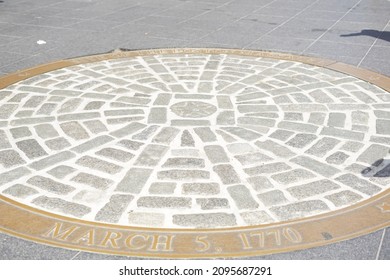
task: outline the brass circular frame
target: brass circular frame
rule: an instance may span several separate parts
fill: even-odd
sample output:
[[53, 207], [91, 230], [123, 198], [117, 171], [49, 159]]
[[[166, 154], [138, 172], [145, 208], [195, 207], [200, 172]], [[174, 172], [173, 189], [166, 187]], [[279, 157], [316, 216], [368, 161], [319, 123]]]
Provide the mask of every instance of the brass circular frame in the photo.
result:
[[[172, 258], [212, 258], [243, 257], [284, 252], [320, 246], [352, 238], [390, 226], [390, 189], [357, 204], [335, 211], [311, 217], [284, 222], [256, 226], [216, 229], [168, 229], [133, 227], [86, 221], [62, 216], [36, 209], [0, 195], [0, 212], [4, 214], [0, 218], [0, 231], [28, 240], [53, 246], [98, 253], [141, 257]], [[295, 61], [317, 66], [347, 74], [371, 83], [390, 92], [390, 78], [374, 72], [331, 60], [272, 52], [229, 49], [153, 49], [134, 51], [115, 51], [110, 53], [63, 60], [20, 71], [0, 78], [0, 89], [25, 79], [47, 72], [70, 66], [110, 59], [162, 54], [227, 54]]]

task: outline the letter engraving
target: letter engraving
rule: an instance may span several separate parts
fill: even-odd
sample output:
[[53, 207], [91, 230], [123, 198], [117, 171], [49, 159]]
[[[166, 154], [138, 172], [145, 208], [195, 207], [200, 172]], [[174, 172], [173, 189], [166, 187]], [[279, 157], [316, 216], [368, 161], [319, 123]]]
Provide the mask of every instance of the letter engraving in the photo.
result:
[[106, 235], [102, 242], [101, 242], [100, 246], [107, 247], [109, 242], [113, 248], [119, 248], [118, 243], [117, 245], [117, 240], [121, 238], [122, 236], [122, 234], [118, 232], [107, 231]]
[[172, 246], [172, 241], [175, 236], [173, 235], [160, 235], [156, 234], [151, 236], [152, 238], [152, 242], [151, 246], [149, 250], [152, 251], [173, 251]]
[[207, 236], [197, 236], [195, 240], [196, 243], [200, 245], [197, 249], [196, 247], [196, 251], [200, 252], [204, 252], [210, 249], [210, 244], [208, 240], [205, 240], [209, 237]]
[[65, 241], [75, 230], [79, 228], [80, 227], [74, 226], [72, 226], [66, 229], [62, 230], [62, 223], [55, 223], [54, 227], [52, 228], [46, 233], [42, 236], [49, 237], [50, 237], [54, 239], [64, 240]]
[[302, 237], [300, 233], [296, 230], [290, 227], [285, 228], [269, 230], [270, 231], [264, 231], [244, 233], [240, 233], [238, 236], [240, 239], [244, 250], [277, 246], [282, 246], [283, 243], [291, 243], [296, 244], [302, 242]]
[[127, 239], [126, 237], [125, 243], [127, 247], [133, 250], [140, 250], [146, 247], [147, 244], [147, 240], [149, 239], [149, 236], [148, 235], [140, 234], [133, 234], [135, 235], [130, 235]]
[[83, 235], [74, 242], [79, 244], [86, 243], [86, 244], [91, 246], [94, 245], [94, 239], [95, 233], [94, 229], [90, 229]]

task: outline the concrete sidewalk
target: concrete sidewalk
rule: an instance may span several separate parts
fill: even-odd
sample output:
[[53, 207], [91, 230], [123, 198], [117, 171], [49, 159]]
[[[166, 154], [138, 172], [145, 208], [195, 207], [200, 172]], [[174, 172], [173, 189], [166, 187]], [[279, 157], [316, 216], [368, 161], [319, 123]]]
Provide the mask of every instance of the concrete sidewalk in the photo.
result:
[[[107, 52], [117, 49], [135, 50], [161, 48], [226, 48], [274, 51], [330, 59], [374, 71], [389, 76], [390, 70], [390, 2], [386, 0], [347, 0], [343, 1], [307, 0], [274, 1], [270, 0], [226, 0], [180, 1], [173, 0], [163, 1], [153, 0], [137, 2], [125, 0], [101, 1], [87, 0], [71, 1], [51, 0], [27, 1], [9, 1], [5, 0], [0, 2], [0, 74], [4, 75], [41, 64], [69, 58]], [[361, 237], [321, 247], [287, 253], [255, 257], [250, 259], [390, 259], [390, 232], [388, 228]], [[0, 234], [0, 259], [122, 259], [126, 257], [81, 252], [43, 245], [27, 241], [4, 234]]]

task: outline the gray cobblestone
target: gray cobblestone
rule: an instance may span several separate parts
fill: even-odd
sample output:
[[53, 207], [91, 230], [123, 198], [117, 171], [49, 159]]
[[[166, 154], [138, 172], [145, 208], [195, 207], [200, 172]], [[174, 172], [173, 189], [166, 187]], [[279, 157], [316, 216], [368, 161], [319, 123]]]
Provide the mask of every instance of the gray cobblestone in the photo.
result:
[[384, 146], [376, 144], [372, 144], [358, 157], [357, 161], [363, 162], [365, 163], [372, 164], [378, 160], [381, 159], [387, 155], [390, 151], [389, 147]]
[[295, 156], [295, 153], [294, 153], [288, 148], [284, 146], [270, 140], [265, 140], [267, 141], [256, 141], [255, 144], [257, 146], [262, 150], [270, 152], [279, 157], [287, 158]]
[[166, 108], [154, 107], [155, 108], [151, 108], [148, 118], [148, 123], [159, 124], [163, 124], [167, 122], [167, 110]]
[[196, 158], [188, 158], [180, 157], [176, 157], [174, 158], [170, 158], [161, 166], [164, 168], [203, 168], [205, 167], [205, 163], [204, 159]]
[[24, 140], [17, 142], [16, 143], [17, 147], [22, 151], [23, 151], [28, 158], [32, 159], [40, 157], [47, 155], [47, 153], [39, 144], [35, 139], [26, 139], [28, 140]]
[[175, 128], [169, 127], [163, 127], [159, 133], [154, 137], [152, 141], [155, 143], [165, 144], [168, 145], [172, 142], [179, 132], [180, 130]]
[[240, 214], [243, 220], [249, 225], [257, 225], [270, 223], [274, 221], [265, 211], [251, 211], [249, 212], [244, 212]]
[[87, 132], [78, 122], [72, 121], [73, 122], [61, 123], [60, 126], [62, 130], [63, 130], [65, 134], [72, 138], [76, 140], [88, 139], [89, 137], [88, 133]]
[[2, 150], [4, 151], [0, 151], [0, 163], [3, 167], [8, 169], [8, 168], [12, 167], [26, 163], [22, 158], [16, 151], [12, 150]]
[[61, 115], [57, 117], [57, 118], [59, 122], [72, 121], [81, 120], [98, 118], [100, 117], [100, 113], [94, 112], [90, 112], [92, 113], [78, 113]]
[[78, 183], [87, 185], [97, 189], [105, 190], [106, 189], [111, 185], [113, 184], [113, 181], [108, 179], [99, 177], [94, 175], [82, 172], [81, 172], [71, 179], [71, 180]]
[[162, 171], [161, 171], [157, 173], [157, 178], [163, 180], [190, 180], [209, 179], [210, 177], [210, 172], [201, 170], [192, 170], [190, 169], [182, 170], [172, 169], [174, 170]]
[[82, 99], [80, 98], [72, 98], [62, 104], [58, 111], [58, 113], [68, 113], [73, 112], [78, 109], [82, 101]]
[[236, 226], [236, 219], [233, 214], [221, 213], [210, 213], [206, 214], [186, 214], [188, 215], [182, 214], [173, 216], [173, 222], [175, 225], [194, 228], [214, 228], [232, 226]]
[[75, 188], [71, 186], [57, 182], [49, 178], [48, 178], [41, 176], [34, 176], [27, 181], [27, 183], [52, 193], [63, 195], [65, 195], [75, 190]]
[[341, 129], [330, 127], [324, 127], [321, 131], [321, 135], [333, 136], [339, 138], [346, 139], [350, 140], [363, 141], [364, 137], [364, 133]]
[[140, 123], [134, 122], [132, 123], [127, 125], [115, 131], [110, 133], [110, 135], [111, 135], [118, 138], [124, 137], [135, 133], [136, 132], [146, 127], [146, 125]]
[[369, 118], [369, 116], [367, 112], [359, 111], [354, 111], [351, 113], [352, 123], [355, 124], [368, 124]]
[[130, 150], [138, 150], [142, 145], [143, 147], [144, 143], [130, 140], [120, 140], [122, 141], [118, 142], [118, 146], [123, 147]]
[[20, 184], [16, 184], [4, 190], [3, 193], [6, 194], [11, 195], [18, 198], [26, 198], [33, 195], [37, 194], [39, 192], [34, 189], [30, 187]]
[[217, 124], [220, 125], [233, 125], [236, 123], [235, 119], [235, 115], [234, 111], [221, 111], [217, 117]]
[[84, 121], [83, 123], [85, 126], [91, 133], [96, 134], [107, 131], [107, 129], [103, 123], [101, 121], [97, 120], [90, 120], [88, 121]]
[[272, 179], [284, 185], [288, 185], [302, 181], [313, 178], [316, 176], [314, 174], [304, 169], [295, 169], [293, 170], [292, 170], [281, 173], [276, 174], [271, 176]]
[[184, 183], [182, 186], [182, 194], [187, 195], [203, 195], [201, 196], [214, 195], [219, 194], [220, 190], [219, 184], [217, 183]]
[[32, 110], [19, 110], [15, 115], [15, 117], [20, 118], [26, 118], [31, 117], [34, 113], [34, 111]]
[[241, 183], [241, 181], [238, 175], [234, 169], [230, 164], [220, 164], [222, 165], [217, 165], [213, 167], [214, 173], [215, 171], [220, 178], [223, 184], [227, 185]]
[[139, 212], [135, 212], [133, 213], [129, 213], [128, 216], [128, 222], [131, 224], [147, 226], [158, 227], [162, 227], [164, 226], [165, 218], [164, 214], [159, 213]]
[[309, 94], [316, 102], [321, 103], [332, 103], [334, 102], [332, 98], [331, 98], [322, 90], [316, 90], [309, 93]]
[[181, 146], [184, 147], [194, 147], [195, 145], [195, 144], [194, 140], [192, 136], [188, 130], [184, 130], [181, 137]]
[[115, 138], [105, 135], [101, 135], [103, 136], [98, 136], [83, 143], [71, 149], [71, 150], [80, 154], [93, 149], [97, 149], [96, 148], [112, 141]]
[[270, 208], [271, 212], [273, 212], [279, 219], [284, 220], [290, 220], [295, 219], [302, 218], [309, 215], [319, 214], [326, 211], [330, 211], [328, 207], [325, 203], [320, 200], [312, 200], [310, 201], [304, 201], [282, 206], [275, 206]]
[[95, 217], [95, 220], [105, 222], [113, 223], [117, 223], [119, 220], [121, 216], [126, 209], [126, 208], [134, 197], [130, 195], [116, 194], [115, 194], [111, 196], [109, 201], [103, 208], [99, 210]]
[[269, 137], [284, 141], [291, 137], [294, 133], [295, 132], [290, 132], [292, 131], [278, 129], [270, 135], [269, 136]]
[[344, 163], [349, 157], [349, 155], [348, 155], [343, 152], [339, 151], [334, 153], [333, 154], [326, 158], [326, 162], [331, 163], [329, 164], [334, 164], [339, 165]]
[[152, 194], [163, 194], [167, 195], [169, 194], [173, 194], [176, 188], [176, 183], [172, 182], [156, 182], [152, 183], [149, 189], [149, 193]]
[[130, 193], [136, 194], [140, 193], [146, 182], [150, 176], [153, 170], [152, 169], [138, 168], [131, 168], [126, 174], [116, 187], [115, 191], [125, 192]]
[[243, 185], [238, 185], [236, 186], [231, 186], [227, 188], [228, 191], [230, 195], [239, 209], [256, 209], [260, 206], [259, 205], [254, 199], [251, 194], [248, 188], [247, 188]]
[[254, 152], [252, 153], [244, 154], [235, 156], [236, 159], [243, 165], [249, 165], [262, 162], [267, 162], [273, 160], [272, 158], [259, 152]]
[[327, 107], [321, 104], [291, 104], [287, 105], [280, 105], [280, 108], [285, 112], [326, 112], [328, 111]]
[[307, 154], [314, 155], [319, 157], [323, 157], [339, 143], [341, 141], [333, 138], [325, 137], [315, 143], [311, 148], [306, 151]]
[[134, 156], [134, 155], [128, 152], [121, 150], [113, 148], [105, 148], [95, 153], [97, 155], [98, 155], [111, 159], [122, 162], [126, 162], [133, 158]]
[[285, 196], [283, 192], [279, 190], [273, 190], [260, 194], [258, 194], [258, 197], [263, 204], [268, 207], [269, 206], [279, 205], [282, 204], [286, 204], [288, 201]]
[[54, 90], [48, 93], [51, 95], [55, 95], [67, 97], [73, 97], [81, 95], [82, 93], [81, 91], [65, 90]]
[[230, 161], [225, 151], [221, 146], [215, 145], [210, 145], [204, 147], [205, 152], [210, 161], [215, 164], [216, 163], [226, 163]]
[[147, 166], [151, 167], [155, 166], [160, 162], [161, 158], [165, 155], [168, 150], [168, 147], [160, 145], [150, 144], [145, 147], [136, 160], [134, 164], [136, 165], [143, 166]]
[[99, 110], [105, 103], [102, 101], [92, 101], [88, 103], [84, 108], [84, 110]]
[[365, 110], [370, 110], [370, 106], [369, 105], [361, 104], [327, 104], [328, 108], [332, 111], [348, 111]]
[[52, 150], [62, 150], [70, 146], [70, 144], [65, 138], [61, 137], [53, 139], [45, 141], [46, 146], [50, 148]]
[[247, 179], [247, 180], [255, 191], [259, 192], [264, 190], [274, 188], [274, 186], [267, 177], [263, 176], [254, 176], [256, 177], [251, 177]]
[[32, 172], [28, 169], [24, 167], [19, 167], [9, 171], [1, 173], [0, 176], [0, 186], [13, 181], [27, 175], [31, 173]]
[[18, 105], [16, 104], [2, 104], [4, 105], [0, 106], [0, 119], [8, 119], [14, 112], [18, 107]]
[[319, 180], [321, 181], [317, 181], [302, 185], [300, 185], [288, 188], [287, 191], [291, 193], [292, 196], [299, 199], [303, 199], [320, 194], [335, 190], [340, 188], [340, 186], [336, 184], [329, 180]]
[[254, 152], [257, 150], [249, 144], [247, 143], [231, 143], [233, 144], [229, 144], [226, 146], [229, 152], [235, 154], [240, 154]]
[[354, 152], [355, 153], [359, 151], [359, 150], [365, 145], [359, 142], [347, 141], [340, 149], [344, 151]]
[[368, 195], [372, 195], [381, 191], [381, 188], [371, 183], [352, 174], [346, 174], [336, 178], [336, 180], [350, 187], [363, 193]]
[[330, 113], [329, 116], [328, 123], [327, 125], [331, 127], [337, 127], [344, 128], [345, 123], [346, 119], [346, 115], [343, 113]]
[[287, 121], [283, 121], [278, 123], [278, 128], [280, 128], [294, 131], [312, 133], [316, 133], [316, 132], [318, 129], [318, 127], [314, 125], [310, 124], [299, 123]]
[[25, 118], [13, 120], [9, 123], [13, 126], [18, 126], [29, 125], [38, 124], [52, 122], [56, 119], [53, 117], [37, 117], [35, 118]]
[[51, 124], [39, 124], [41, 125], [36, 125], [34, 128], [39, 137], [45, 139], [57, 137], [60, 135], [58, 133]]
[[317, 137], [317, 136], [313, 134], [297, 134], [294, 138], [290, 139], [286, 144], [295, 148], [304, 148], [318, 138]]
[[152, 125], [147, 127], [140, 132], [132, 136], [132, 139], [136, 140], [140, 140], [144, 141], [147, 140], [153, 136], [160, 127], [157, 125]]
[[202, 210], [209, 210], [220, 209], [229, 208], [229, 203], [227, 199], [221, 198], [198, 198], [197, 200], [196, 198], [196, 203], [200, 206]]
[[246, 173], [249, 175], [257, 175], [265, 173], [275, 173], [288, 170], [292, 168], [284, 162], [277, 162], [275, 163], [264, 164], [259, 166], [244, 169], [245, 173]]
[[276, 121], [274, 119], [270, 119], [253, 117], [239, 117], [238, 120], [238, 124], [258, 125], [263, 126], [269, 127], [273, 127], [274, 126]]
[[[10, 129], [12, 136], [12, 137], [16, 139], [30, 136], [32, 135], [31, 132], [28, 127], [19, 127]], [[11, 148], [11, 146], [7, 139], [7, 137], [5, 133], [1, 130], [0, 131], [0, 149], [9, 148]]]
[[144, 114], [144, 110], [140, 109], [122, 109], [120, 110], [106, 110], [105, 109], [104, 114], [106, 117], [117, 116], [121, 116], [136, 115], [140, 114], [140, 115]]
[[241, 127], [224, 127], [223, 130], [240, 138], [244, 140], [251, 141], [257, 139], [261, 137], [261, 134], [255, 132]]
[[379, 134], [390, 135], [390, 120], [378, 119], [376, 122], [376, 130], [377, 134]]
[[279, 108], [274, 105], [238, 105], [237, 107], [239, 112], [241, 113], [245, 113], [262, 112], [275, 112], [280, 111], [277, 109]]
[[32, 96], [32, 97], [28, 99], [22, 107], [25, 108], [35, 108], [39, 106], [46, 98], [47, 97], [41, 96]]
[[345, 191], [343, 191], [329, 195], [325, 196], [325, 198], [332, 202], [336, 207], [339, 207], [353, 204], [359, 201], [363, 198], [362, 196], [355, 193], [351, 191], [347, 190]]
[[375, 110], [374, 112], [376, 117], [382, 119], [390, 119], [390, 112], [386, 111], [379, 110]]
[[63, 165], [60, 165], [48, 171], [48, 175], [49, 174], [59, 179], [62, 179], [68, 175], [76, 171], [76, 169], [72, 167]]
[[139, 207], [152, 208], [172, 208], [177, 209], [190, 208], [192, 205], [192, 199], [190, 198], [174, 197], [166, 197], [151, 196], [147, 197], [140, 197], [137, 201], [137, 206]]
[[196, 133], [203, 142], [212, 142], [217, 140], [216, 136], [211, 130], [209, 127], [201, 127], [197, 128], [194, 128], [195, 133]]
[[208, 126], [210, 125], [210, 121], [208, 120], [203, 120], [185, 119], [173, 119], [175, 120], [171, 120], [171, 125], [174, 126], [184, 126], [182, 127], [191, 126]]
[[172, 95], [168, 93], [160, 93], [153, 104], [153, 105], [157, 105], [164, 106], [168, 105], [172, 97]]
[[79, 204], [71, 202], [58, 198], [53, 198], [45, 196], [40, 196], [32, 201], [32, 203], [36, 205], [52, 211], [57, 211], [77, 217], [82, 217], [89, 213], [91, 210], [89, 207]]
[[310, 158], [306, 156], [299, 156], [297, 157], [292, 159], [291, 161], [304, 167], [310, 170], [327, 177], [330, 177], [340, 172], [340, 170], [328, 165], [318, 161]]
[[221, 109], [233, 109], [233, 105], [229, 96], [217, 96], [218, 107]]
[[318, 125], [323, 125], [325, 121], [325, 119], [327, 115], [324, 113], [319, 113], [313, 112], [315, 113], [311, 113], [308, 122], [310, 123]]
[[82, 157], [76, 161], [76, 164], [95, 170], [101, 171], [110, 174], [115, 174], [121, 171], [122, 167], [118, 165], [96, 158], [89, 156], [84, 156]]

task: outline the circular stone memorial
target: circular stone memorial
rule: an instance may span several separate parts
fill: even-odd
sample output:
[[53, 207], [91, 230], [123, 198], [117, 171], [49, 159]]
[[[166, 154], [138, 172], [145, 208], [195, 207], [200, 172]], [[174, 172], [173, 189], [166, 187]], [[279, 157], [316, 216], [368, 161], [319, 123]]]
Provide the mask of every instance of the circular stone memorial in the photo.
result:
[[213, 49], [168, 49], [130, 52], [118, 52], [61, 61], [20, 72], [0, 78], [0, 230], [16, 236], [51, 245], [103, 253], [139, 256], [184, 258], [189, 257], [249, 256], [307, 248], [354, 237], [389, 225], [390, 147], [390, 79], [385, 76], [332, 61], [277, 53]]

